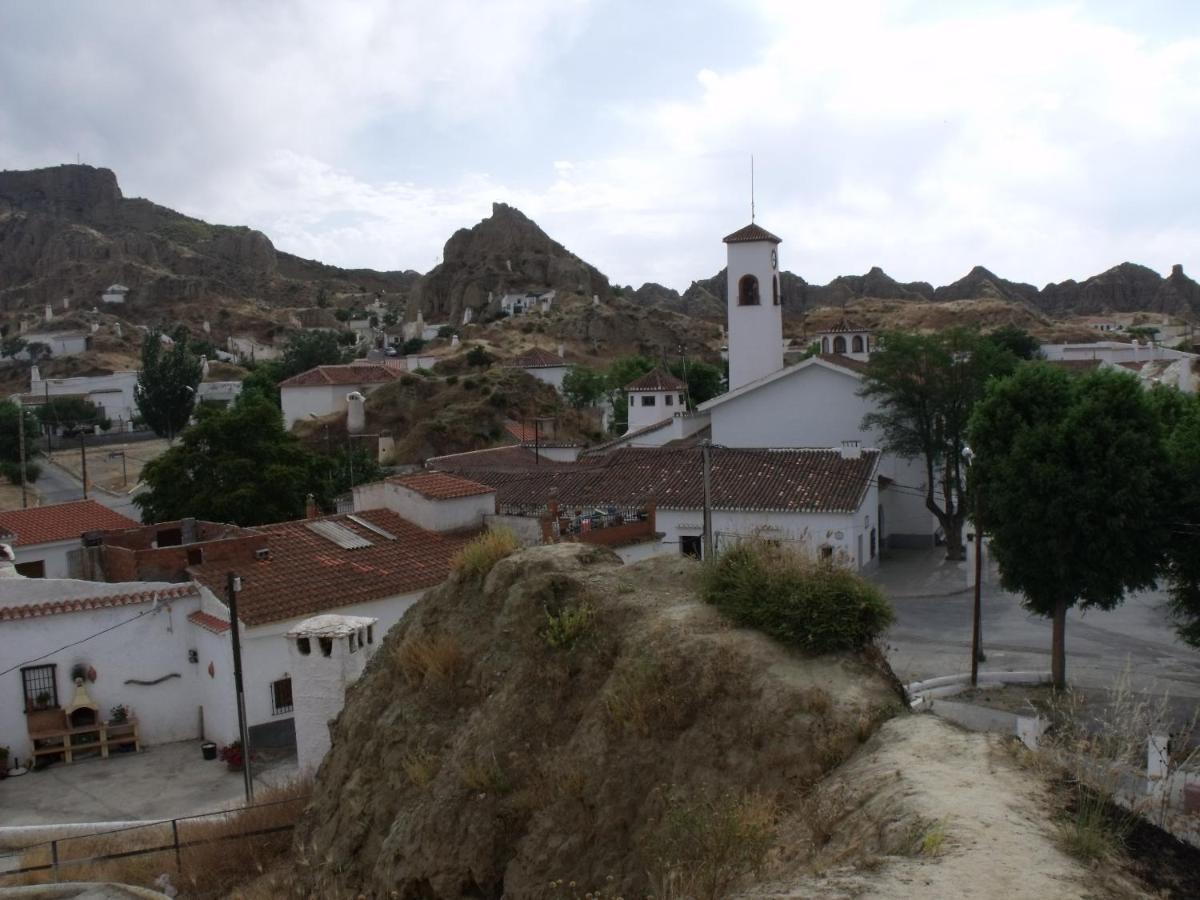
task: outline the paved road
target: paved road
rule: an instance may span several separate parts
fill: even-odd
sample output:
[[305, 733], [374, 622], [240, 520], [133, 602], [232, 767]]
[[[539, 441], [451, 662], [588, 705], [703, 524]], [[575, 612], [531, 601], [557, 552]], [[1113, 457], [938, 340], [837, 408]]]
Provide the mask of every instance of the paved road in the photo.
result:
[[[34, 487], [41, 499], [43, 505], [66, 502], [83, 498], [82, 484], [75, 477], [60, 467], [44, 460], [39, 460], [42, 467], [41, 474]], [[137, 521], [141, 521], [140, 510], [133, 504], [131, 495], [114, 495], [102, 490], [90, 489], [88, 497]]]
[[[1130, 596], [1122, 606], [1112, 611], [1069, 611], [1066, 629], [1067, 679], [1080, 687], [1110, 687], [1126, 665], [1130, 664], [1136, 689], [1157, 692], [1168, 691], [1172, 697], [1200, 703], [1200, 651], [1180, 642], [1171, 626], [1163, 592], [1147, 592]], [[887, 635], [891, 665], [905, 682], [925, 677], [969, 671], [972, 601], [969, 590], [947, 596], [892, 597], [897, 621]], [[1024, 611], [1017, 596], [1004, 592], [995, 584], [994, 580], [983, 589], [982, 639], [987, 660], [982, 669], [1011, 670], [1050, 670], [1051, 621]]]

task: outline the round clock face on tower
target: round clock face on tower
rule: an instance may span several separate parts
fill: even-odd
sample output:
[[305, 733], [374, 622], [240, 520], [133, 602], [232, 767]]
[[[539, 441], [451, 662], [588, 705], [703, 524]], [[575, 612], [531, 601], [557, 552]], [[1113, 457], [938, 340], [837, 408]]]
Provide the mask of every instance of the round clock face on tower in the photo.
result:
[[777, 251], [772, 249], [771, 256], [771, 265], [773, 270], [777, 268], [778, 260]]

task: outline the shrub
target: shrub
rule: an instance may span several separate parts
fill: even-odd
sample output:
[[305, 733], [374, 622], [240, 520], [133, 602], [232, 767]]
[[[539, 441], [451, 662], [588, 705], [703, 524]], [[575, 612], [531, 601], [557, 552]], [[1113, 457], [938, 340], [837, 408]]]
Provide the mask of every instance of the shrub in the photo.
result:
[[584, 602], [577, 605], [565, 606], [556, 611], [545, 609], [545, 623], [539, 634], [549, 648], [570, 651], [590, 634], [596, 611], [591, 604]]
[[[0, 474], [7, 478], [12, 484], [16, 485], [21, 483], [21, 466], [19, 462], [0, 462]], [[37, 464], [27, 461], [24, 466], [25, 470], [25, 475], [27, 483], [35, 483], [40, 475], [41, 469]]]
[[418, 787], [423, 787], [429, 784], [436, 775], [440, 767], [439, 761], [436, 755], [426, 750], [414, 750], [405, 755], [400, 763], [406, 775], [413, 784]]
[[497, 528], [487, 531], [462, 548], [454, 558], [452, 563], [453, 569], [469, 576], [485, 576], [497, 562], [517, 551], [520, 545], [516, 535], [508, 528]]
[[406, 680], [413, 684], [453, 682], [464, 667], [465, 656], [459, 643], [454, 637], [448, 635], [426, 636], [408, 638], [395, 652], [395, 660]]
[[466, 355], [467, 364], [473, 367], [485, 367], [491, 364], [492, 360], [492, 356], [480, 345], [474, 345]]
[[827, 653], [861, 648], [883, 632], [893, 621], [893, 613], [882, 593], [865, 579], [845, 569], [812, 560], [762, 540], [752, 539], [740, 542], [704, 565], [702, 588], [704, 598], [739, 625], [753, 627], [786, 644], [814, 653]]

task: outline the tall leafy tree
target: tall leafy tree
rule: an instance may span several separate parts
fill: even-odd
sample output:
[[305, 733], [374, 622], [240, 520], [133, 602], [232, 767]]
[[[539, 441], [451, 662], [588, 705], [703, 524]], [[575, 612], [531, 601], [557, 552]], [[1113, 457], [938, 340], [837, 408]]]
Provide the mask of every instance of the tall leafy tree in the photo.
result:
[[249, 526], [302, 517], [308, 491], [320, 491], [325, 479], [319, 477], [314, 456], [284, 429], [278, 408], [258, 390], [244, 393], [229, 409], [201, 408], [197, 423], [184, 432], [179, 443], [146, 465], [141, 476], [149, 489], [135, 498], [146, 522], [168, 521], [188, 516]]
[[[5, 400], [0, 402], [0, 474], [6, 477], [15, 484], [21, 481], [22, 464], [24, 466], [26, 481], [35, 481], [40, 471], [39, 467], [30, 460], [36, 454], [36, 439], [40, 431], [40, 421], [37, 413], [28, 408], [20, 409], [16, 403]], [[23, 460], [19, 449], [21, 443], [19, 426], [22, 416], [24, 421], [24, 457]]]
[[346, 352], [339, 343], [338, 335], [330, 331], [315, 330], [298, 332], [290, 337], [285, 344], [279, 360], [279, 376], [281, 380], [322, 365], [331, 365], [344, 363], [347, 358]]
[[870, 359], [861, 394], [876, 401], [876, 410], [864, 417], [863, 427], [879, 429], [885, 449], [905, 458], [923, 460], [925, 471], [925, 506], [937, 519], [946, 537], [948, 559], [959, 560], [966, 557], [961, 533], [968, 510], [964, 502], [963, 454], [970, 415], [990, 378], [1010, 373], [1017, 364], [1014, 355], [971, 330], [952, 329], [935, 334], [887, 333], [881, 336], [879, 349]]
[[1156, 407], [1132, 375], [1105, 369], [1077, 378], [1042, 363], [1021, 366], [1012, 376], [993, 383], [971, 419], [970, 441], [977, 458], [971, 469], [971, 489], [977, 493], [983, 527], [989, 535], [1005, 589], [1023, 594], [1025, 608], [1052, 619], [1052, 673], [1055, 686], [1065, 687], [1065, 632], [1067, 611], [1072, 607], [1110, 609], [1120, 604], [1127, 592], [1152, 586], [1161, 565], [1171, 526], [1164, 512], [1169, 506], [1168, 460]]
[[200, 359], [191, 349], [186, 328], [180, 326], [172, 333], [170, 346], [165, 345], [160, 332], [152, 331], [144, 337], [141, 355], [141, 368], [135, 388], [135, 401], [141, 416], [155, 433], [171, 441], [184, 428], [191, 417], [196, 401], [196, 393], [202, 376]]
[[569, 405], [577, 409], [594, 406], [606, 395], [608, 382], [605, 374], [581, 365], [573, 365], [564, 376], [562, 384], [563, 395]]
[[670, 366], [671, 373], [685, 381], [688, 387], [688, 398], [693, 405], [703, 403], [723, 392], [723, 373], [719, 367], [702, 361], [677, 361]]
[[1158, 386], [1150, 394], [1166, 433], [1166, 448], [1170, 460], [1168, 498], [1162, 512], [1170, 524], [1165, 573], [1170, 596], [1170, 604], [1179, 636], [1190, 645], [1200, 648], [1200, 398], [1169, 388]]

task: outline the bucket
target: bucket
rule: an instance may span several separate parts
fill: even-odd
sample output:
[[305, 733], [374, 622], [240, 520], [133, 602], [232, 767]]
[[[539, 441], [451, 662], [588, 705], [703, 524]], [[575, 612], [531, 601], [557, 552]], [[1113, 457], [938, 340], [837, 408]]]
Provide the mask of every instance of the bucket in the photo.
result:
[[202, 755], [204, 760], [215, 760], [217, 756], [217, 746], [214, 742], [206, 741], [201, 744]]

